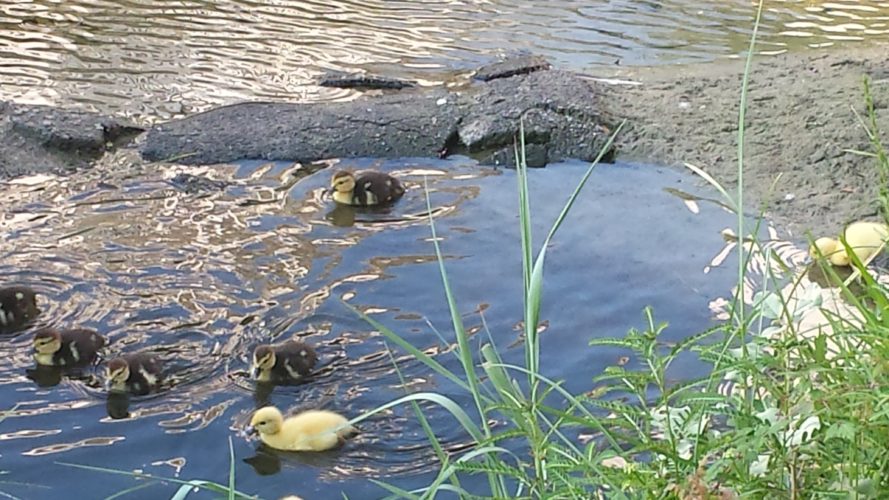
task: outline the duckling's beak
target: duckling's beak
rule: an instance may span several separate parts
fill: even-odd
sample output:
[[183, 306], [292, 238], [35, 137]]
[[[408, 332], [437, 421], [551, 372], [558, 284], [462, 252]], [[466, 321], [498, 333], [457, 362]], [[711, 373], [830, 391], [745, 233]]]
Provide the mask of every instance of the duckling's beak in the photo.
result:
[[246, 432], [248, 436], [252, 436], [258, 434], [258, 433], [257, 429], [253, 426], [252, 425], [248, 425], [245, 429]]
[[256, 365], [252, 365], [250, 371], [250, 375], [253, 380], [257, 379], [259, 374], [259, 367]]

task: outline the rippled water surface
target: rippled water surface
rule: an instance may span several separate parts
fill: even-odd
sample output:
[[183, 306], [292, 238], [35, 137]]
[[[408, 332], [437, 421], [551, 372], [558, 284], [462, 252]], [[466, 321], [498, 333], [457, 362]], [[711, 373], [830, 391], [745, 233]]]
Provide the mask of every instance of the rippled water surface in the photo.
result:
[[[460, 366], [452, 351], [453, 335], [431, 243], [422, 184], [428, 178], [433, 210], [454, 292], [477, 346], [488, 336], [482, 328], [482, 315], [507, 362], [521, 363], [521, 279], [514, 171], [481, 168], [466, 160], [373, 162], [353, 159], [343, 164], [355, 168], [374, 167], [393, 172], [409, 185], [408, 195], [391, 211], [366, 213], [335, 207], [321, 195], [331, 173], [327, 169], [308, 175], [292, 164], [248, 162], [211, 171], [229, 187], [209, 194], [184, 194], [168, 182], [182, 167], [145, 166], [116, 157], [74, 178], [31, 178], [0, 185], [0, 284], [25, 283], [41, 292], [41, 324], [94, 327], [111, 340], [103, 356], [145, 350], [159, 353], [166, 362], [173, 386], [158, 394], [129, 401], [107, 400], [95, 369], [53, 381], [39, 378], [31, 370], [30, 331], [0, 337], [0, 401], [5, 409], [18, 406], [0, 426], [0, 466], [12, 483], [0, 483], [0, 490], [28, 499], [57, 498], [75, 484], [83, 498], [100, 498], [136, 484], [128, 477], [70, 469], [55, 462], [79, 463], [170, 476], [226, 481], [229, 437], [234, 442], [238, 488], [268, 499], [292, 492], [307, 498], [331, 498], [342, 489], [352, 498], [377, 497], [381, 492], [366, 479], [381, 478], [407, 488], [425, 485], [437, 463], [410, 408], [398, 408], [362, 423], [362, 433], [341, 450], [322, 454], [256, 455], [257, 442], [242, 433], [253, 408], [267, 401], [291, 410], [322, 406], [353, 416], [403, 395], [405, 390], [433, 390], [449, 395], [469, 409], [471, 403], [456, 387], [396, 350], [394, 356], [408, 388], [401, 385], [382, 337], [343, 304], [354, 306], [412, 341], [453, 371]], [[683, 193], [708, 195], [697, 179], [655, 167], [620, 164], [599, 167], [550, 249], [543, 309], [542, 364], [544, 375], [565, 381], [570, 392], [589, 390], [592, 377], [627, 353], [588, 346], [590, 338], [623, 335], [630, 327], [643, 327], [642, 308], [651, 304], [658, 319], [671, 323], [664, 338], [674, 341], [713, 325], [715, 298], [729, 295], [735, 274], [734, 253], [719, 232], [734, 224], [734, 216], [715, 203], [687, 198]], [[317, 346], [321, 366], [307, 383], [258, 394], [246, 376], [251, 351], [257, 343], [298, 336]], [[536, 236], [540, 239], [565, 199], [584, 171], [583, 163], [565, 163], [530, 172]], [[430, 421], [446, 448], [460, 451], [469, 438], [444, 411], [426, 406]], [[176, 486], [154, 484], [134, 495], [138, 498], [161, 498]], [[691, 358], [678, 365], [675, 377], [689, 376], [701, 367]]]
[[[540, 53], [560, 66], [595, 73], [597, 67], [618, 63], [635, 65], [701, 61], [740, 54], [748, 45], [755, 3], [748, 0], [547, 0], [543, 1], [461, 0], [371, 1], [317, 0], [190, 0], [3, 0], [0, 7], [0, 98], [80, 105], [105, 112], [116, 112], [149, 122], [203, 109], [209, 105], [249, 99], [327, 100], [345, 98], [349, 93], [314, 86], [318, 74], [331, 69], [364, 70], [436, 84], [453, 79], [453, 74], [490, 61], [498, 54], [522, 49]], [[889, 40], [889, 3], [885, 0], [788, 0], [767, 2], [759, 48], [768, 53], [836, 45], [859, 44], [868, 40]]]

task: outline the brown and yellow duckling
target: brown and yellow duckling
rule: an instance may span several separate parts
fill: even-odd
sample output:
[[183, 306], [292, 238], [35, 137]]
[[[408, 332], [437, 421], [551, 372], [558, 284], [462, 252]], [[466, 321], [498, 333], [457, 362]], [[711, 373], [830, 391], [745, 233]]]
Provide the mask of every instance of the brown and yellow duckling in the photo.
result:
[[334, 412], [322, 410], [314, 410], [306, 411], [285, 419], [279, 410], [271, 405], [256, 410], [249, 425], [258, 432], [262, 442], [274, 449], [289, 451], [323, 451], [331, 449], [343, 444], [348, 437], [356, 431], [354, 427], [348, 424], [348, 419]]
[[15, 329], [20, 328], [38, 316], [40, 312], [36, 300], [36, 292], [28, 287], [18, 286], [0, 288], [0, 330], [5, 329]]
[[354, 174], [348, 171], [340, 170], [333, 175], [331, 185], [332, 198], [338, 203], [355, 206], [368, 206], [383, 205], [395, 202], [402, 197], [405, 192], [405, 188], [397, 178], [385, 173], [374, 171], [365, 171]]
[[113, 392], [125, 392], [135, 395], [146, 395], [158, 389], [163, 379], [162, 363], [158, 357], [152, 354], [144, 353], [137, 353], [119, 357], [109, 361], [106, 367], [106, 387]]
[[38, 365], [66, 367], [82, 366], [94, 362], [99, 350], [106, 345], [106, 340], [94, 330], [81, 328], [59, 330], [52, 328], [44, 328], [35, 333], [33, 343], [35, 360]]
[[297, 341], [290, 341], [277, 345], [262, 345], [257, 347], [254, 352], [251, 372], [254, 379], [260, 382], [279, 384], [284, 384], [298, 381], [310, 373], [317, 361], [317, 355], [315, 351], [310, 345]]
[[[884, 244], [889, 236], [889, 227], [882, 223], [861, 221], [853, 223], [845, 228], [843, 235], [847, 245], [853, 250], [859, 261], [866, 263], [878, 252], [884, 248]], [[830, 263], [836, 266], [847, 266], [851, 265], [852, 260], [841, 241], [827, 237], [823, 237], [816, 240], [809, 253], [813, 258], [817, 258], [819, 253], [828, 259]]]

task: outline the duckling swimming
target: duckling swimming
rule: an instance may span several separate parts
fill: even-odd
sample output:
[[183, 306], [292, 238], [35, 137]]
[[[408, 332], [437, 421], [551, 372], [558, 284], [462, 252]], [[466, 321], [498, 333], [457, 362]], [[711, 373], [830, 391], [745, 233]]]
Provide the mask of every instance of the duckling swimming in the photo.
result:
[[36, 292], [29, 288], [21, 286], [12, 286], [8, 287], [0, 288], [0, 329], [16, 329], [20, 328], [38, 316], [40, 312], [36, 302]]
[[388, 204], [396, 201], [402, 197], [405, 192], [405, 188], [397, 178], [385, 173], [373, 171], [360, 172], [356, 175], [348, 171], [340, 170], [333, 175], [331, 183], [332, 198], [338, 203], [357, 206], [367, 206]]
[[40, 329], [35, 333], [33, 343], [35, 360], [38, 365], [67, 367], [80, 366], [91, 363], [96, 359], [98, 351], [106, 344], [105, 339], [94, 330], [81, 328], [58, 330], [51, 328]]
[[[847, 245], [851, 248], [862, 263], [866, 263], [879, 251], [889, 236], [889, 228], [886, 224], [862, 221], [853, 223], [846, 227], [843, 234]], [[834, 266], [849, 266], [852, 261], [844, 245], [836, 239], [824, 237], [817, 239], [810, 250], [810, 254], [813, 258], [817, 257], [818, 251], [830, 261]]]
[[316, 351], [310, 345], [297, 341], [289, 341], [278, 345], [261, 345], [256, 348], [253, 355], [252, 372], [254, 379], [260, 382], [270, 382], [276, 384], [284, 384], [297, 381], [310, 373], [317, 361]]
[[145, 353], [138, 353], [123, 356], [110, 360], [106, 368], [106, 385], [111, 392], [126, 392], [136, 395], [146, 395], [158, 388], [162, 380], [162, 363], [157, 356]]
[[336, 413], [322, 410], [312, 410], [300, 413], [285, 420], [279, 410], [272, 406], [267, 406], [256, 411], [252, 417], [250, 425], [258, 432], [263, 443], [275, 449], [289, 451], [323, 451], [331, 449], [344, 443], [347, 437], [355, 432], [355, 428], [348, 424], [348, 419]]

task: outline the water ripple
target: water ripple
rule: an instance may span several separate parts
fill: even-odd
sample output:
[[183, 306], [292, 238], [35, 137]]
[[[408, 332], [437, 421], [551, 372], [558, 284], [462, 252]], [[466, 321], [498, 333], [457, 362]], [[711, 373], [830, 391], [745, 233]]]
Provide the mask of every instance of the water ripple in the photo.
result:
[[[11, 0], [0, 5], [0, 99], [69, 104], [125, 115], [142, 122], [161, 120], [240, 100], [332, 101], [353, 98], [353, 91], [318, 87], [314, 81], [327, 70], [372, 71], [434, 85], [453, 79], [453, 73], [490, 61], [494, 55], [523, 49], [541, 53], [560, 65], [583, 71], [600, 65], [693, 62], [740, 54], [745, 49], [754, 12], [750, 2], [671, 0], [663, 2], [625, 0], [521, 2], [465, 0], [383, 1], [234, 0], [219, 2], [69, 0]], [[786, 0], [767, 4], [760, 39], [764, 52], [772, 53], [873, 40], [889, 41], [889, 2], [866, 0], [815, 2]]]

